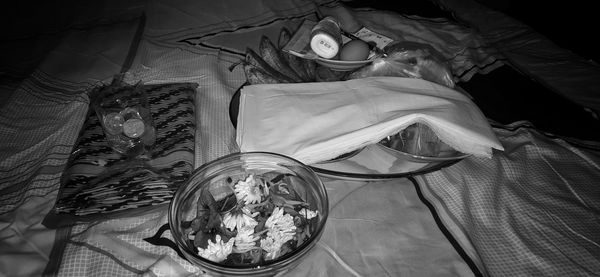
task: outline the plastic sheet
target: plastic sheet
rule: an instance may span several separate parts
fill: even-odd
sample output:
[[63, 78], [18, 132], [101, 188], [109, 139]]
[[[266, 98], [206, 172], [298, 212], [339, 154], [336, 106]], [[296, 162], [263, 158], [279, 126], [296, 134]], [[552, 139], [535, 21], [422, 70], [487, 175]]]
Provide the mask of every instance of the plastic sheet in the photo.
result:
[[346, 80], [377, 76], [389, 76], [419, 78], [452, 88], [455, 86], [451, 70], [442, 54], [429, 45], [410, 41], [398, 41], [388, 44], [383, 50], [385, 55], [376, 59], [370, 64], [360, 68], [344, 77]]

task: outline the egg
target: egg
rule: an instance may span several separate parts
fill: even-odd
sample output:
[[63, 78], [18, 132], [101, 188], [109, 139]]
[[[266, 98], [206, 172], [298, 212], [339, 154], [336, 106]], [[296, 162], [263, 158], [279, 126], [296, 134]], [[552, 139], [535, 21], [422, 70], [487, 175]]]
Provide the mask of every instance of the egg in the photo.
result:
[[361, 40], [356, 39], [349, 41], [343, 45], [340, 51], [340, 60], [347, 61], [355, 61], [366, 60], [370, 54], [369, 45], [365, 42]]

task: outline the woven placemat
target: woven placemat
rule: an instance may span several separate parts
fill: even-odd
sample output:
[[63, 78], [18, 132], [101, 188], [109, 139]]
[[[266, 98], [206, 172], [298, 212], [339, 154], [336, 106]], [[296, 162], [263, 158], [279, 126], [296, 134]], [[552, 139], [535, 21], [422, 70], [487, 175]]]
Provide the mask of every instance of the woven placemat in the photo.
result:
[[[194, 168], [195, 112], [194, 99], [197, 83], [172, 83], [156, 85], [135, 85], [146, 92], [156, 132], [156, 143], [146, 153], [135, 158], [128, 157], [115, 151], [109, 146], [97, 115], [91, 106], [62, 176], [60, 189], [55, 205], [44, 221], [45, 227], [54, 228], [72, 224], [129, 215], [168, 204], [177, 189], [189, 176]], [[132, 90], [134, 85], [114, 84], [95, 88], [91, 92], [92, 104], [97, 96], [114, 97]]]

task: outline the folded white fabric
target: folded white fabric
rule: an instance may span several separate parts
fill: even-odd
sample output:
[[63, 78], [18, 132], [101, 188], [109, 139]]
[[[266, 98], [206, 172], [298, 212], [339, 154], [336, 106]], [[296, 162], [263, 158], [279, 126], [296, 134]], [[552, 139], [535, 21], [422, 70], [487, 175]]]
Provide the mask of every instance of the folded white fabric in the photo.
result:
[[477, 156], [492, 157], [492, 148], [503, 150], [484, 115], [470, 99], [458, 91], [421, 79], [394, 77], [371, 77], [362, 79], [334, 82], [283, 84], [263, 84], [246, 86], [241, 90], [236, 139], [242, 152], [257, 151], [265, 151], [283, 154], [294, 158], [306, 164], [310, 164], [331, 159], [348, 152], [375, 143], [388, 136], [397, 133], [415, 122], [428, 125], [442, 141], [459, 151]]

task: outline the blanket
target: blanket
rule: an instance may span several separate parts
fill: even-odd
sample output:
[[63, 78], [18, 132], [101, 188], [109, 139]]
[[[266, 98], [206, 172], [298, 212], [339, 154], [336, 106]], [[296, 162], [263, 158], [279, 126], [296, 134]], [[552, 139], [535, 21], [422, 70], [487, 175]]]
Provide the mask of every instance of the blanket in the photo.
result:
[[[123, 3], [105, 0], [86, 5], [73, 3], [64, 10], [45, 4], [49, 14], [72, 14], [68, 21], [9, 37], [10, 51], [3, 51], [2, 56], [15, 63], [4, 67], [0, 122], [0, 274], [10, 276], [56, 275], [61, 276], [180, 276], [203, 275], [204, 271], [181, 258], [168, 246], [153, 244], [145, 240], [161, 232], [168, 240], [170, 232], [160, 229], [166, 222], [166, 208], [129, 216], [95, 221], [57, 229], [49, 229], [40, 224], [57, 199], [60, 180], [88, 110], [90, 88], [110, 82], [115, 73], [124, 73], [126, 83], [162, 84], [188, 82], [197, 83], [195, 103], [196, 116], [194, 167], [226, 154], [239, 151], [227, 110], [232, 95], [245, 81], [243, 69], [232, 66], [242, 58], [246, 47], [257, 47], [262, 34], [275, 39], [283, 26], [293, 30], [305, 18], [315, 20], [317, 7], [338, 7], [339, 1], [268, 1], [254, 2], [230, 0], [213, 2], [148, 0]], [[345, 276], [349, 275], [458, 276], [540, 274], [591, 275], [600, 273], [597, 267], [600, 241], [593, 231], [599, 228], [596, 220], [598, 192], [590, 183], [597, 179], [599, 159], [594, 146], [548, 137], [532, 128], [494, 128], [507, 152], [495, 154], [491, 160], [468, 158], [450, 167], [420, 177], [384, 180], [342, 180], [323, 177], [330, 196], [330, 220], [319, 244], [299, 266], [290, 272], [291, 276]], [[354, 10], [358, 21], [395, 39], [415, 39], [441, 50], [453, 65], [456, 81], [466, 82], [472, 74], [482, 74], [507, 62], [470, 27], [443, 18], [431, 19], [369, 9]], [[34, 53], [35, 59], [18, 60]], [[23, 48], [24, 41], [37, 43]]]

